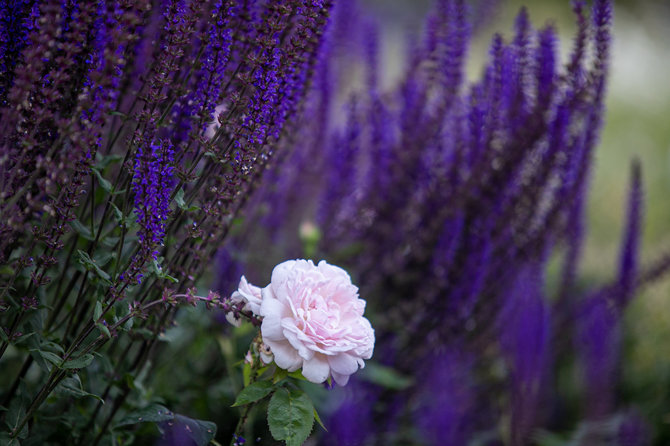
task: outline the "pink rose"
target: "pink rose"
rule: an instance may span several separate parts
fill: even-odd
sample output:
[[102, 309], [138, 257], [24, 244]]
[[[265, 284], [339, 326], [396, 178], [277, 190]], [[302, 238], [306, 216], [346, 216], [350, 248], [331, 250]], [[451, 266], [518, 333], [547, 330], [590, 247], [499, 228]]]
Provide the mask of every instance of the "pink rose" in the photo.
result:
[[271, 283], [262, 290], [262, 300], [259, 313], [263, 318], [261, 329], [264, 343], [270, 348], [278, 367], [294, 372], [302, 367], [302, 374], [308, 380], [315, 383], [323, 383], [330, 375], [341, 387], [348, 382], [349, 376], [364, 366], [364, 359], [369, 359], [372, 355], [375, 341], [374, 332], [369, 321], [363, 315], [366, 302], [358, 297], [358, 288], [353, 285], [348, 274], [342, 269], [322, 261], [316, 267], [311, 260], [290, 260], [277, 265], [272, 272]]
[[[242, 276], [237, 290], [231, 296], [232, 303], [245, 302], [243, 310], [252, 312], [257, 315], [260, 315], [260, 309], [262, 296], [261, 295], [261, 290], [259, 287], [249, 284], [246, 278]], [[227, 314], [226, 313], [226, 318], [232, 325], [240, 327], [241, 321], [238, 317], [237, 320], [232, 312]]]

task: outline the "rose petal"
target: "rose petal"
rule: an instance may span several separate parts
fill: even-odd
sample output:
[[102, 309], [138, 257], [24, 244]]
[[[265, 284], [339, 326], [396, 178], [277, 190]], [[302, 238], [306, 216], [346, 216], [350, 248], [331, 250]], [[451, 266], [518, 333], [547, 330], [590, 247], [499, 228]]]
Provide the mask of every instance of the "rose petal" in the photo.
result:
[[342, 353], [337, 355], [328, 357], [328, 361], [332, 369], [336, 372], [342, 374], [350, 375], [354, 373], [358, 370], [359, 366], [357, 359], [350, 355], [345, 353]]
[[277, 342], [264, 339], [264, 342], [271, 348], [275, 362], [280, 368], [288, 370], [290, 372], [298, 370], [301, 366], [303, 362], [302, 358], [300, 358], [295, 349], [287, 342]]
[[260, 308], [262, 301], [262, 297], [261, 288], [250, 284], [244, 276], [242, 276], [236, 293], [233, 293], [232, 299], [241, 298], [248, 303], [249, 309], [256, 315], [260, 314]]
[[327, 360], [321, 354], [316, 354], [308, 361], [304, 361], [302, 372], [303, 376], [309, 381], [315, 383], [322, 383], [327, 379], [330, 373], [330, 367]]
[[350, 375], [348, 375], [340, 374], [331, 370], [331, 374], [336, 383], [341, 386], [345, 386], [348, 382]]
[[267, 339], [269, 340], [280, 341], [285, 338], [281, 324], [282, 314], [284, 310], [284, 306], [275, 299], [264, 299], [262, 304], [260, 313], [263, 317], [263, 321], [261, 325], [261, 332], [264, 340]]

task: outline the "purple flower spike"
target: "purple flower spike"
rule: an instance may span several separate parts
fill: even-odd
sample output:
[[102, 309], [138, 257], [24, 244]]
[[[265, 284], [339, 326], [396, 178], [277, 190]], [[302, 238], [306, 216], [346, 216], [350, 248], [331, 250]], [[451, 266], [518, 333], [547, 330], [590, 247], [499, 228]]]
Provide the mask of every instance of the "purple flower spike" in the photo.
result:
[[577, 313], [578, 332], [575, 342], [581, 365], [585, 395], [584, 400], [587, 417], [594, 420], [603, 418], [610, 414], [614, 407], [614, 386], [616, 382], [617, 364], [619, 359], [620, 337], [620, 330], [619, 311], [606, 290], [591, 296], [581, 306]]
[[638, 160], [634, 160], [631, 169], [631, 181], [628, 200], [627, 218], [621, 245], [621, 251], [619, 259], [618, 284], [618, 304], [622, 309], [631, 300], [635, 287], [635, 282], [638, 271], [638, 261], [643, 209], [642, 208], [643, 194], [641, 180], [641, 168]]
[[170, 212], [169, 208], [170, 198], [173, 188], [174, 159], [175, 155], [172, 144], [167, 141], [160, 141], [144, 148], [138, 148], [134, 163], [133, 184], [133, 189], [135, 196], [135, 211], [140, 228], [138, 233], [143, 249], [151, 253], [155, 260], [159, 253], [159, 246], [162, 246], [165, 233], [166, 223]]

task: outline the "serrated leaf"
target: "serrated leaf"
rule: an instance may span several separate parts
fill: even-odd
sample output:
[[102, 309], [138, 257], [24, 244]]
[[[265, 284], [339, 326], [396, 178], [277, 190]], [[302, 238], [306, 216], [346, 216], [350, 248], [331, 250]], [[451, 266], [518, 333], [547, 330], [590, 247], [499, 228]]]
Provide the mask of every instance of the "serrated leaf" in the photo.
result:
[[64, 369], [81, 369], [86, 367], [90, 365], [94, 358], [92, 354], [87, 353], [78, 358], [73, 359], [65, 362], [62, 367]]
[[231, 407], [235, 407], [252, 403], [264, 398], [275, 390], [275, 385], [268, 381], [259, 381], [249, 385], [242, 389], [242, 390], [237, 397], [234, 403]]
[[109, 193], [110, 192], [112, 192], [113, 188], [112, 183], [105, 179], [97, 168], [93, 167], [92, 166], [91, 170], [98, 180], [99, 183], [102, 189]]
[[287, 446], [298, 446], [302, 445], [309, 435], [312, 429], [314, 422], [314, 408], [312, 403], [308, 396], [300, 390], [296, 389], [279, 388], [273, 395], [268, 406], [268, 424], [272, 435], [275, 440], [285, 441]]
[[120, 422], [115, 425], [115, 428], [122, 426], [132, 425], [145, 422], [152, 422], [156, 423], [173, 420], [175, 416], [175, 414], [163, 406], [158, 404], [152, 404], [144, 408], [127, 414]]
[[94, 236], [93, 236], [89, 227], [88, 227], [78, 220], [75, 219], [69, 222], [69, 225], [81, 236], [85, 239], [90, 241], [94, 240]]

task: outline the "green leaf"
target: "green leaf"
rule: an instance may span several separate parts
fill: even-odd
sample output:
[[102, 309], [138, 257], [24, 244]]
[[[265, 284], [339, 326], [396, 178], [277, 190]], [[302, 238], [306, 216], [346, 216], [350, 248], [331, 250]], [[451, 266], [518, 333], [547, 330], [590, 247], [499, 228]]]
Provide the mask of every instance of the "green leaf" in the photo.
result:
[[288, 373], [285, 369], [277, 368], [273, 376], [273, 383], [277, 383], [281, 381], [287, 377]]
[[96, 322], [101, 318], [103, 311], [102, 307], [102, 303], [99, 301], [97, 301], [95, 305], [94, 312], [93, 320]]
[[186, 434], [199, 446], [205, 446], [213, 440], [216, 434], [217, 428], [215, 423], [207, 421], [193, 419], [172, 412], [163, 406], [158, 404], [151, 404], [145, 408], [129, 413], [118, 423], [113, 427], [115, 428], [147, 422], [159, 423], [167, 421], [174, 421], [173, 429], [177, 429]]
[[134, 323], [134, 319], [131, 317], [122, 325], [122, 329], [126, 331], [130, 331], [132, 328]]
[[255, 402], [264, 398], [275, 390], [276, 386], [272, 383], [268, 381], [259, 381], [249, 385], [241, 390], [232, 407], [244, 405]]
[[55, 391], [67, 395], [72, 396], [76, 398], [87, 397], [91, 397], [96, 399], [104, 404], [104, 400], [98, 396], [94, 394], [89, 393], [83, 390], [81, 380], [77, 374], [73, 374], [72, 376], [66, 378], [56, 387]]
[[144, 339], [147, 340], [151, 340], [155, 338], [156, 337], [154, 333], [150, 330], [146, 328], [141, 327], [133, 330], [133, 333], [139, 335]]
[[123, 159], [123, 156], [116, 154], [112, 154], [104, 157], [100, 157], [101, 159], [95, 164], [95, 168], [99, 170], [100, 171], [102, 171], [111, 164], [117, 163]]
[[184, 197], [185, 193], [183, 188], [181, 188], [176, 194], [174, 198], [177, 207], [185, 211], [190, 212], [195, 211], [200, 209], [200, 207], [194, 205], [190, 206], [187, 206], [187, 202], [186, 204]]
[[81, 369], [86, 367], [91, 364], [94, 358], [92, 354], [87, 353], [78, 358], [73, 359], [65, 362], [62, 367], [64, 369]]
[[104, 267], [107, 263], [108, 265], [109, 261], [116, 257], [116, 253], [113, 251], [104, 251], [94, 256], [93, 260], [98, 267]]
[[[110, 249], [115, 248], [120, 239], [120, 237], [112, 236], [103, 236], [100, 242], [102, 246], [103, 246]], [[115, 258], [117, 254], [113, 254], [113, 258]]]
[[99, 183], [103, 190], [104, 190], [109, 193], [111, 193], [113, 189], [112, 183], [105, 179], [97, 168], [93, 167], [92, 166], [91, 170], [93, 174], [97, 177]]
[[370, 361], [361, 372], [360, 377], [375, 384], [394, 390], [402, 390], [408, 388], [413, 384], [413, 380], [410, 378], [400, 374], [392, 368], [380, 365]]
[[533, 436], [533, 438], [538, 446], [567, 446], [571, 441], [567, 440], [556, 434], [542, 429], [538, 429]]
[[170, 281], [174, 283], [178, 283], [180, 281], [179, 280], [167, 274], [163, 269], [159, 262], [162, 258], [162, 257], [158, 260], [154, 259], [152, 262], [151, 267], [152, 265], [152, 270], [157, 277], [161, 279], [165, 279]]
[[41, 350], [32, 350], [30, 351], [35, 351], [44, 359], [54, 365], [59, 366], [62, 362], [62, 358], [58, 355], [52, 352]]
[[314, 409], [314, 417], [317, 422], [324, 430], [324, 431], [328, 432], [317, 411], [315, 407]]
[[123, 213], [113, 202], [110, 202], [110, 206], [111, 205], [117, 221], [120, 225], [121, 224], [124, 222], [124, 218]]
[[40, 349], [48, 349], [57, 353], [63, 354], [64, 350], [62, 346], [51, 341], [43, 340], [39, 340]]
[[287, 373], [287, 376], [300, 380], [304, 381], [308, 381], [307, 380], [302, 373], [301, 370], [295, 370], [297, 371]]
[[120, 111], [115, 110], [109, 112], [109, 115], [114, 116], [118, 116], [123, 118], [127, 118], [128, 116], [127, 114]]
[[[26, 414], [25, 406], [21, 398], [14, 398], [11, 403], [9, 408], [7, 412], [5, 422], [11, 432], [18, 428], [19, 424]], [[16, 437], [22, 439], [26, 438], [28, 434], [28, 424], [27, 422]]]
[[14, 343], [16, 345], [23, 345], [28, 344], [32, 337], [36, 335], [36, 333], [35, 332], [31, 332], [29, 333], [25, 333], [17, 339]]
[[107, 326], [102, 323], [95, 323], [96, 328], [108, 339], [112, 338], [111, 337], [111, 334]]
[[99, 266], [95, 261], [90, 258], [89, 254], [82, 250], [78, 250], [79, 261], [87, 270], [95, 273], [107, 283], [111, 284], [110, 279], [110, 275], [99, 267]]
[[309, 435], [312, 429], [314, 422], [314, 408], [312, 402], [306, 394], [300, 390], [296, 389], [279, 388], [273, 395], [268, 406], [268, 422], [271, 434], [275, 440], [285, 441], [287, 446], [298, 446], [302, 445]]
[[9, 433], [7, 432], [0, 432], [0, 444], [7, 446], [20, 446], [20, 441], [16, 438], [11, 438]]
[[184, 198], [185, 193], [183, 188], [180, 188], [177, 192], [175, 196], [175, 202], [179, 208], [184, 209], [186, 208], [186, 204]]
[[11, 266], [7, 265], [1, 265], [0, 268], [0, 275], [4, 275], [9, 276], [13, 275], [15, 272], [13, 268]]
[[243, 383], [245, 387], [249, 385], [250, 384], [251, 370], [251, 365], [247, 362], [245, 362], [243, 366]]
[[132, 425], [145, 422], [152, 422], [156, 423], [173, 420], [175, 416], [175, 414], [163, 406], [156, 404], [152, 404], [144, 408], [127, 414], [120, 422], [115, 425], [115, 428], [122, 426]]
[[197, 446], [206, 446], [213, 440], [216, 434], [217, 428], [215, 423], [208, 421], [192, 419], [176, 413], [175, 418], [175, 427], [178, 428], [183, 424], [185, 432], [195, 442]]
[[94, 240], [94, 236], [93, 236], [89, 227], [88, 227], [78, 220], [75, 219], [69, 222], [69, 225], [80, 235], [85, 239], [90, 241]]

